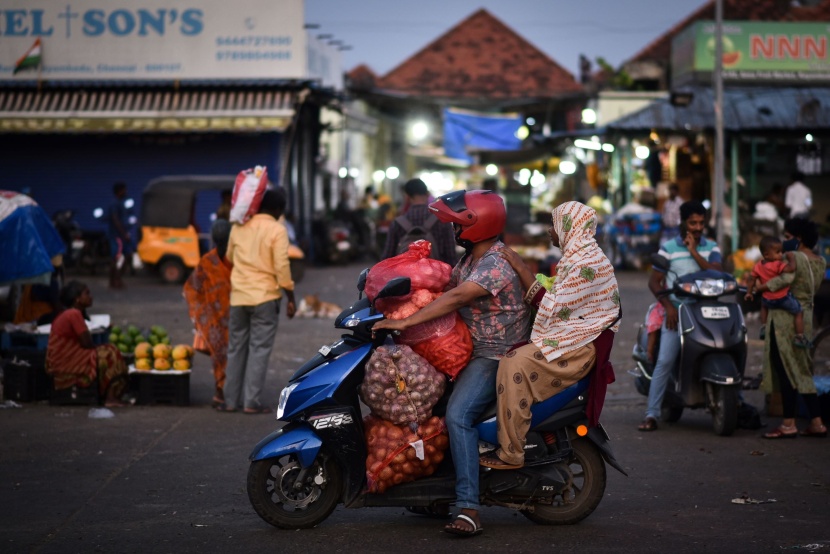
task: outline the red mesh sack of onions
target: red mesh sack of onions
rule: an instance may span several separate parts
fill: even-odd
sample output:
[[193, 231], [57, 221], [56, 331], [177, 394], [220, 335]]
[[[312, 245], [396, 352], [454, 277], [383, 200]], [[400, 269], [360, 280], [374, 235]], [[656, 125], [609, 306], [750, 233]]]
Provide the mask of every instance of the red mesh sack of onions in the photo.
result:
[[405, 345], [385, 345], [377, 348], [368, 361], [359, 393], [362, 401], [371, 408], [373, 414], [395, 424], [411, 423], [422, 423], [430, 417], [432, 408], [443, 394], [446, 386], [446, 379], [422, 357]]
[[442, 292], [449, 282], [452, 269], [450, 265], [439, 260], [431, 259], [430, 254], [432, 246], [428, 241], [420, 240], [409, 245], [408, 250], [398, 255], [375, 264], [371, 269], [367, 278], [365, 289], [367, 297], [373, 301], [378, 293], [388, 281], [396, 277], [409, 277], [411, 281], [411, 290], [424, 289], [434, 292]]
[[449, 332], [412, 345], [412, 350], [423, 357], [436, 369], [454, 381], [460, 372], [467, 364], [471, 358], [473, 347], [470, 331], [458, 312], [449, 315], [454, 316], [454, 325]]
[[368, 454], [366, 462], [368, 492], [382, 493], [392, 486], [430, 475], [435, 471], [444, 458], [444, 453], [450, 444], [443, 418], [433, 416], [420, 425], [413, 424], [399, 426], [368, 414], [364, 419], [365, 433]]
[[[387, 319], [400, 320], [412, 315], [442, 295], [442, 292], [432, 292], [426, 289], [418, 289], [412, 293], [408, 299], [387, 298], [378, 301], [377, 306]], [[409, 328], [395, 337], [395, 342], [401, 344], [412, 345], [435, 338], [451, 331], [455, 324], [454, 313], [443, 316]]]

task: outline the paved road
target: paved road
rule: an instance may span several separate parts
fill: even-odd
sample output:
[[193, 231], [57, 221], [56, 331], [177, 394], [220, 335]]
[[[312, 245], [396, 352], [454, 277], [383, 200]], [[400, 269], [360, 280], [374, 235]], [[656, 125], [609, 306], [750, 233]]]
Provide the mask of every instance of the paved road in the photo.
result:
[[[333, 552], [446, 551], [545, 552], [564, 549], [582, 552], [729, 552], [830, 551], [830, 438], [776, 442], [760, 440], [758, 431], [739, 431], [728, 439], [713, 435], [706, 413], [687, 413], [680, 422], [648, 435], [635, 431], [645, 406], [626, 372], [637, 325], [649, 302], [645, 274], [621, 273], [620, 278], [625, 317], [613, 354], [618, 380], [612, 385], [602, 418], [612, 438], [616, 455], [629, 474], [627, 478], [610, 469], [605, 498], [595, 513], [576, 527], [537, 527], [511, 509], [487, 508], [483, 514], [485, 535], [466, 541], [439, 532], [441, 523], [393, 509], [338, 509], [317, 529], [295, 532], [279, 531], [262, 522], [249, 505], [245, 489], [248, 453], [257, 440], [276, 427], [272, 417], [217, 413], [208, 407], [213, 385], [208, 358], [199, 357], [192, 375], [190, 407], [140, 406], [115, 410], [115, 419], [88, 419], [86, 408], [26, 404], [20, 409], [0, 409], [0, 551], [5, 552]], [[125, 292], [108, 292], [102, 278], [86, 277], [96, 298], [93, 312], [111, 313], [116, 322], [167, 326], [175, 342], [190, 341], [190, 328], [180, 291], [143, 276], [130, 279]], [[272, 402], [297, 363], [337, 336], [330, 321], [282, 318], [266, 384]], [[312, 268], [298, 290], [345, 306], [355, 298], [353, 284], [360, 267]], [[759, 342], [751, 341], [750, 375], [759, 372]], [[737, 505], [730, 501], [743, 495], [776, 503]], [[751, 391], [747, 400], [762, 407], [763, 397]]]

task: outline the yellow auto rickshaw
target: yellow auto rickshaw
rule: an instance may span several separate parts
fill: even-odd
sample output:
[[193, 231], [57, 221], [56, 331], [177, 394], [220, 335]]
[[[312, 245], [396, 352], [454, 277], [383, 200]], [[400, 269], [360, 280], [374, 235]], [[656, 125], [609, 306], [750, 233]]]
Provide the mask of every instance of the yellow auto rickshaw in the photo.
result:
[[[141, 211], [141, 237], [138, 246], [138, 255], [145, 265], [158, 270], [163, 282], [180, 284], [197, 264], [204, 253], [199, 245], [209, 240], [210, 233], [199, 235], [193, 221], [197, 193], [204, 191], [219, 191], [233, 189], [236, 175], [212, 175], [208, 176], [167, 176], [156, 178], [149, 182], [143, 193]], [[293, 243], [288, 247], [293, 280], [300, 281], [304, 272], [305, 257], [301, 249]]]

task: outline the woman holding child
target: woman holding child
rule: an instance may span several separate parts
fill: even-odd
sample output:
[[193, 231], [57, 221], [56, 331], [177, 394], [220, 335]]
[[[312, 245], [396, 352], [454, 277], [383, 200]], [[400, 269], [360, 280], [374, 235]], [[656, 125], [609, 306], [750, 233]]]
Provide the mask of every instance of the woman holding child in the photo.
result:
[[[827, 437], [827, 430], [821, 419], [818, 399], [812, 376], [812, 362], [809, 350], [795, 346], [794, 341], [796, 333], [793, 314], [783, 310], [769, 310], [766, 334], [762, 388], [766, 393], [781, 392], [784, 419], [779, 427], [763, 436], [768, 439], [795, 438], [799, 435], [810, 437]], [[826, 260], [812, 252], [818, 240], [818, 234], [815, 224], [806, 219], [794, 218], [785, 222], [783, 250], [795, 252], [795, 273], [785, 273], [756, 288], [756, 292], [775, 291], [790, 286], [790, 290], [803, 309], [804, 334], [808, 337], [812, 336], [813, 310], [813, 299], [823, 280], [826, 267]], [[798, 394], [802, 395], [811, 419], [809, 426], [799, 433], [795, 423], [796, 405]]]

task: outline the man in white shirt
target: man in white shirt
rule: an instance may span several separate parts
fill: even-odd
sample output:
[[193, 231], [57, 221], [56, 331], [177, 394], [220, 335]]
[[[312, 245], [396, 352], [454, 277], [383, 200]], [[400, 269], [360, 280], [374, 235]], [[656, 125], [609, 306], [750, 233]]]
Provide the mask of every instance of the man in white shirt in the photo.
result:
[[812, 206], [812, 197], [810, 189], [803, 183], [804, 179], [803, 173], [797, 171], [792, 174], [792, 183], [787, 187], [785, 198], [785, 205], [789, 212], [789, 218], [800, 217], [809, 218], [809, 213]]
[[680, 213], [680, 206], [685, 202], [679, 195], [679, 188], [677, 184], [673, 183], [669, 185], [669, 197], [664, 201], [662, 213], [663, 233], [662, 242], [680, 236], [679, 227], [681, 222]]

